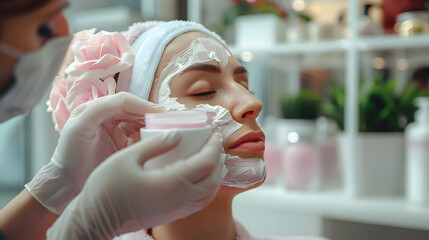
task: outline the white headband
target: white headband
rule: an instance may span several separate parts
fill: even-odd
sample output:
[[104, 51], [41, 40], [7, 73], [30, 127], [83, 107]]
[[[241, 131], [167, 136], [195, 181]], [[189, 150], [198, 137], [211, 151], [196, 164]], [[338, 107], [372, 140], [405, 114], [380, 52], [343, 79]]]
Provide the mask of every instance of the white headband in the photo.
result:
[[196, 31], [204, 33], [214, 38], [223, 43], [225, 42], [215, 33], [209, 30], [200, 24], [192, 22], [182, 21], [170, 21], [154, 27], [141, 34], [133, 44], [130, 49], [133, 54], [135, 54], [135, 59], [128, 91], [129, 92], [142, 98], [148, 100], [152, 85], [154, 80], [154, 76], [160, 60], [167, 44], [176, 37], [184, 33], [192, 31]]

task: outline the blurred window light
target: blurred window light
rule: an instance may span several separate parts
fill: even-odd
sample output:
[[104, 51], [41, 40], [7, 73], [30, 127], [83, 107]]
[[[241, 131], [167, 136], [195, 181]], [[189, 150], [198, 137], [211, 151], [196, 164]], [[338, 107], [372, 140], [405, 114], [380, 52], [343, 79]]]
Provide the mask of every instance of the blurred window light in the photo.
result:
[[373, 59], [373, 68], [376, 69], [384, 69], [385, 67], [385, 61], [384, 59], [380, 57], [377, 57]]
[[290, 132], [289, 134], [288, 132], [287, 138], [290, 143], [294, 143], [298, 142], [300, 137], [298, 133], [296, 132]]
[[245, 51], [241, 52], [240, 56], [241, 60], [245, 62], [249, 62], [252, 61], [253, 57], [253, 54], [249, 51]]
[[396, 65], [397, 69], [403, 71], [408, 70], [409, 66], [408, 60], [404, 58], [399, 58], [396, 63]]
[[292, 4], [293, 9], [297, 11], [301, 11], [305, 10], [306, 6], [305, 2], [303, 1], [305, 0], [294, 0]]

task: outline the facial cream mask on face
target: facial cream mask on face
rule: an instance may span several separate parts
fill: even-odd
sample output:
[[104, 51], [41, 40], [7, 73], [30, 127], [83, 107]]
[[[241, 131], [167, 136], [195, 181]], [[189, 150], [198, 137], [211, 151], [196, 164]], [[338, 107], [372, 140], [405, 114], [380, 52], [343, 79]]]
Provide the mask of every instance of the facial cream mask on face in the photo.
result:
[[266, 166], [265, 162], [261, 159], [257, 158], [240, 158], [236, 156], [227, 155], [225, 162], [225, 165], [228, 171], [226, 176], [223, 178], [222, 185], [230, 187], [243, 188], [247, 188], [261, 182], [265, 179], [266, 175]]
[[[170, 83], [175, 75], [179, 74], [192, 65], [214, 61], [218, 63], [222, 68], [228, 64], [228, 58], [231, 56], [227, 49], [220, 43], [212, 38], [200, 37], [191, 43], [189, 47], [175, 56], [161, 72], [159, 77], [155, 82], [154, 91], [155, 89], [155, 99], [157, 99], [157, 104], [164, 106], [169, 111], [186, 110], [185, 106], [179, 103], [175, 97], [171, 98]], [[243, 159], [236, 156], [228, 156], [225, 162], [225, 166], [228, 171], [221, 184], [229, 187], [244, 188], [250, 187], [265, 180], [266, 170], [265, 162], [261, 159], [257, 158], [249, 158]], [[201, 104], [192, 109], [192, 111], [201, 112], [205, 112], [208, 119], [207, 123], [212, 127], [213, 131], [221, 133], [225, 141], [236, 131], [243, 125], [234, 121], [228, 109], [218, 106], [212, 106], [208, 104]]]
[[181, 52], [174, 56], [161, 72], [158, 78], [154, 83], [155, 99], [157, 99], [157, 103], [161, 103], [169, 100], [170, 98], [171, 91], [169, 86], [171, 81], [176, 75], [181, 73], [187, 68], [196, 64], [214, 61], [218, 63], [221, 67], [225, 67], [228, 63], [228, 60], [231, 55], [223, 45], [214, 39], [206, 37], [199, 37], [190, 44], [190, 46]]
[[205, 112], [191, 111], [173, 111], [175, 112], [157, 113], [149, 113], [145, 115], [145, 119], [146, 127], [140, 130], [141, 140], [163, 132], [174, 130], [177, 131], [181, 138], [180, 143], [173, 149], [146, 162], [144, 168], [156, 169], [157, 168], [162, 168], [180, 159], [184, 159], [188, 158], [200, 150], [208, 140], [212, 133], [212, 127], [207, 125], [207, 115]]

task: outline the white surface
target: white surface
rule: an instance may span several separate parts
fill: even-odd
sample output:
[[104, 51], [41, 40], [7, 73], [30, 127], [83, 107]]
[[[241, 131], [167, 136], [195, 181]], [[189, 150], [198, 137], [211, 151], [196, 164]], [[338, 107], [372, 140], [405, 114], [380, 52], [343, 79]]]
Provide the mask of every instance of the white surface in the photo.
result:
[[[263, 186], [246, 192], [236, 197], [234, 204], [234, 208], [238, 207], [252, 209], [257, 209], [262, 213], [271, 213], [287, 215], [313, 216], [318, 221], [316, 217], [357, 222], [423, 230], [429, 230], [429, 208], [420, 208], [414, 207], [407, 203], [405, 199], [401, 198], [351, 198], [339, 192], [326, 193], [294, 192], [284, 190], [280, 185], [265, 185]], [[269, 220], [265, 218], [259, 220], [260, 225]], [[313, 229], [309, 234], [318, 234], [317, 229]], [[245, 220], [245, 227], [252, 219]], [[311, 226], [314, 228], [316, 221]]]
[[358, 47], [361, 51], [376, 50], [400, 49], [416, 48], [420, 48], [429, 47], [429, 34], [423, 34], [421, 35], [416, 35], [408, 37], [403, 37], [396, 35], [388, 35], [376, 37], [361, 38], [358, 42]]
[[406, 170], [406, 196], [409, 201], [417, 205], [424, 205], [429, 206], [429, 120], [428, 122], [429, 115], [429, 111], [428, 107], [429, 103], [429, 98], [421, 98], [417, 101], [419, 108], [415, 114], [415, 119], [416, 121], [408, 125], [405, 130], [406, 142], [406, 158], [405, 162]]
[[250, 51], [256, 53], [270, 54], [275, 55], [296, 54], [313, 53], [311, 54], [323, 53], [344, 52], [351, 49], [354, 49], [358, 51], [383, 50], [398, 49], [405, 49], [429, 47], [429, 34], [425, 34], [421, 35], [417, 35], [408, 37], [403, 37], [395, 35], [388, 35], [373, 37], [357, 38], [354, 43], [349, 39], [328, 40], [316, 42], [308, 42], [286, 43], [275, 44], [270, 46], [252, 46], [244, 47], [232, 45], [229, 48], [233, 54], [237, 55], [244, 51]]
[[[347, 31], [349, 47], [346, 52], [345, 75], [345, 92], [344, 115], [344, 125], [345, 139], [346, 147], [345, 145], [346, 152], [350, 153], [348, 160], [352, 162], [357, 161], [355, 147], [357, 134], [359, 126], [359, 112], [358, 108], [359, 88], [359, 54], [356, 43], [359, 39], [358, 28], [358, 20], [360, 13], [358, 9], [360, 9], [360, 1], [348, 0], [347, 16], [348, 20], [348, 27]], [[354, 195], [349, 191], [345, 191], [348, 196]], [[346, 184], [345, 189], [347, 190], [351, 188]], [[351, 176], [351, 178], [356, 178], [356, 176]]]
[[77, 11], [72, 14], [69, 19], [70, 27], [72, 32], [79, 31], [83, 29], [87, 29], [96, 28], [99, 30], [108, 31], [124, 31], [133, 23], [141, 20], [136, 11], [126, 6], [114, 6], [110, 7], [98, 8], [92, 9], [88, 9]]
[[279, 236], [322, 236], [322, 219], [312, 213], [301, 213], [280, 211], [275, 208], [266, 207], [271, 205], [271, 199], [267, 198], [256, 206], [253, 201], [249, 202], [245, 200], [247, 194], [243, 192], [243, 196], [239, 195], [233, 203], [233, 217], [237, 220], [254, 236], [272, 237]]
[[375, 196], [379, 197], [400, 196], [404, 194], [404, 140], [403, 133], [360, 133], [356, 135], [354, 148], [355, 152], [354, 162], [350, 157], [352, 154], [346, 151], [346, 147], [343, 134], [339, 136], [337, 144], [339, 148], [343, 162], [343, 171], [345, 186], [347, 186], [346, 191], [352, 196]]
[[199, 0], [188, 0], [187, 3], [187, 17], [189, 21], [193, 21], [196, 22], [201, 23], [201, 1]]
[[275, 55], [279, 55], [305, 53], [321, 53], [344, 52], [348, 47], [347, 40], [341, 39], [339, 40], [334, 40], [315, 42], [308, 42], [286, 43], [276, 44], [272, 46], [258, 46], [246, 47], [234, 46], [229, 46], [230, 51], [235, 55], [239, 54], [243, 51], [250, 51], [256, 53], [270, 54]]
[[234, 22], [235, 26], [235, 41], [236, 45], [245, 47], [262, 46], [271, 46], [275, 45], [284, 30], [284, 26], [282, 26], [281, 21], [276, 15], [272, 14], [256, 14], [252, 15], [248, 15], [242, 16], [237, 17]]

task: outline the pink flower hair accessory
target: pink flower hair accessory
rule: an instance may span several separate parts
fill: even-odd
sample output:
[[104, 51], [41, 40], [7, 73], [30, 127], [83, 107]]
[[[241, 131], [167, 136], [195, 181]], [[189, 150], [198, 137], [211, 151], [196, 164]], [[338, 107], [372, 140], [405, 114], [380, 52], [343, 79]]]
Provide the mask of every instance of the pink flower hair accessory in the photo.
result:
[[123, 71], [133, 65], [134, 61], [134, 55], [130, 51], [130, 47], [128, 42], [123, 35], [117, 32], [112, 33], [103, 31], [90, 37], [84, 41], [77, 41], [72, 47], [74, 55], [74, 60], [65, 71], [68, 75], [79, 76], [79, 79], [86, 78], [95, 79], [103, 79], [107, 77]]
[[70, 111], [67, 108], [65, 102], [66, 91], [65, 78], [62, 76], [57, 76], [54, 80], [52, 89], [50, 93], [49, 99], [47, 103], [48, 107], [48, 112], [52, 112], [52, 118], [55, 125], [55, 130], [59, 131], [63, 128], [70, 115]]
[[94, 34], [94, 30], [86, 30], [76, 34], [62, 67], [62, 72], [55, 78], [48, 102], [48, 111], [52, 111], [52, 117], [56, 130], [61, 131], [70, 114], [75, 108], [83, 103], [88, 102], [101, 97], [114, 94], [118, 92], [118, 84], [117, 79], [118, 74], [127, 70], [134, 64], [134, 54], [130, 52], [130, 47], [128, 42], [124, 36], [117, 32], [106, 32], [104, 31]]

